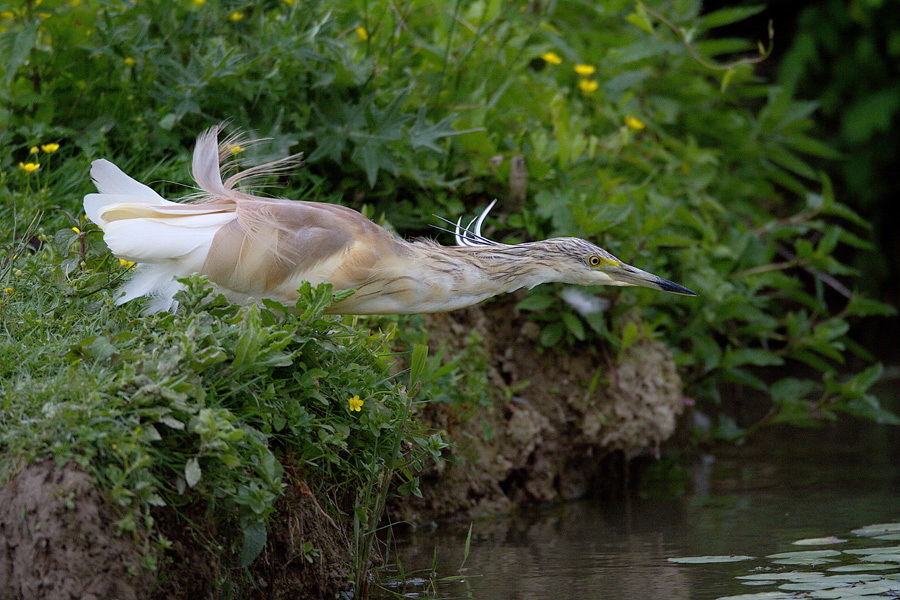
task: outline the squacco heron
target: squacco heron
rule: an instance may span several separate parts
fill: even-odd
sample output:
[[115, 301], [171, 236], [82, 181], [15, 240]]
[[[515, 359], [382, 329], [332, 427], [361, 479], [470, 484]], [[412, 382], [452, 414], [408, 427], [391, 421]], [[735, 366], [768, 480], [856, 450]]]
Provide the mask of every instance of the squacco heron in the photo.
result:
[[465, 228], [458, 220], [455, 225], [456, 246], [444, 246], [429, 240], [408, 241], [398, 238], [354, 210], [334, 204], [269, 198], [250, 194], [240, 185], [284, 170], [297, 162], [296, 156], [254, 167], [221, 179], [238, 141], [234, 136], [218, 144], [219, 126], [198, 136], [191, 169], [199, 191], [183, 203], [170, 202], [105, 159], [93, 161], [91, 174], [99, 193], [84, 197], [85, 214], [104, 231], [104, 240], [115, 256], [138, 263], [118, 302], [149, 296], [146, 313], [176, 309], [175, 293], [182, 287], [176, 280], [197, 272], [207, 276], [235, 303], [253, 298], [269, 298], [292, 304], [302, 281], [331, 283], [336, 290], [356, 290], [352, 296], [330, 307], [330, 312], [340, 314], [432, 313], [459, 309], [503, 293], [551, 282], [586, 285], [642, 286], [683, 295], [696, 295], [685, 287], [623, 263], [607, 251], [579, 238], [557, 238], [513, 245], [494, 242], [481, 235], [481, 227], [494, 202]]

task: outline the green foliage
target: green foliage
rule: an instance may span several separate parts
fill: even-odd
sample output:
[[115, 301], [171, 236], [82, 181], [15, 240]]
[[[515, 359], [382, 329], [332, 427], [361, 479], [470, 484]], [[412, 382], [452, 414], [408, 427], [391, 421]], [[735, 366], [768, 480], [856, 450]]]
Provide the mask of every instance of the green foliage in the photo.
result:
[[[88, 245], [75, 268], [66, 268], [66, 257], [77, 253], [85, 234], [64, 230], [33, 255], [25, 251], [8, 261], [8, 290], [0, 305], [4, 327], [0, 342], [0, 452], [9, 457], [72, 459], [93, 473], [122, 513], [120, 529], [154, 531], [149, 508], [203, 503], [224, 523], [242, 533], [233, 539], [241, 565], [250, 564], [265, 544], [266, 523], [285, 484], [282, 461], [334, 503], [333, 510], [351, 512], [359, 492], [373, 481], [386, 482], [378, 491], [382, 502], [395, 469], [400, 469], [407, 493], [417, 493], [416, 464], [427, 456], [438, 460], [444, 444], [440, 437], [423, 435], [406, 426], [409, 407], [403, 386], [390, 373], [384, 337], [322, 314], [328, 306], [351, 292], [332, 293], [327, 283], [314, 290], [306, 283], [295, 306], [288, 307], [269, 301], [240, 308], [229, 303], [203, 278], [190, 279], [178, 298], [183, 308], [176, 314], [139, 317], [133, 308], [115, 307], [109, 287], [110, 273], [124, 269]], [[381, 512], [373, 501], [360, 505], [372, 529], [376, 526]], [[362, 401], [360, 410], [352, 411], [351, 397]], [[5, 467], [13, 470], [16, 461], [6, 460]]]

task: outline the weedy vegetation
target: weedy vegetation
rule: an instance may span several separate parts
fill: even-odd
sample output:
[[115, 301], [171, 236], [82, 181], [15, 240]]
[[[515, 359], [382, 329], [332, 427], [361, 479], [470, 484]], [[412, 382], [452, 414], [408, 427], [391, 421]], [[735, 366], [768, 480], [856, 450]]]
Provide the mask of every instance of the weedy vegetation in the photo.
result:
[[[881, 368], [850, 336], [855, 320], [893, 310], [855, 292], [857, 272], [841, 260], [845, 249], [869, 250], [868, 224], [835, 196], [828, 176], [810, 165], [837, 155], [812, 132], [815, 103], [796, 101], [788, 90], [759, 78], [745, 57], [759, 57], [756, 40], [712, 38], [708, 32], [751, 15], [752, 7], [701, 14], [699, 0], [513, 3], [496, 0], [442, 3], [359, 1], [156, 2], [29, 0], [0, 12], [0, 446], [7, 474], [21, 462], [48, 457], [84, 465], [121, 510], [120, 530], [149, 532], [148, 568], [168, 543], [154, 530], [151, 509], [200, 501], [238, 530], [229, 548], [244, 566], [257, 556], [265, 539], [265, 523], [285, 485], [285, 462], [315, 477], [339, 511], [355, 520], [358, 582], [388, 490], [416, 493], [416, 463], [438, 458], [446, 441], [417, 427], [412, 401], [469, 402], [488, 398], [485, 357], [476, 351], [446, 357], [412, 349], [409, 372], [393, 372], [398, 327], [409, 347], [428, 341], [416, 319], [345, 320], [322, 313], [335, 294], [325, 286], [304, 290], [296, 307], [229, 305], [203, 279], [189, 279], [178, 314], [140, 316], [140, 305], [114, 306], [114, 288], [130, 267], [111, 257], [79, 210], [91, 160], [105, 156], [171, 198], [184, 193], [191, 141], [199, 131], [224, 119], [274, 142], [239, 154], [249, 164], [304, 150], [306, 167], [274, 183], [283, 197], [346, 203], [408, 235], [427, 234], [435, 213], [456, 220], [495, 197], [502, 198], [490, 227], [499, 241], [516, 242], [566, 234], [592, 240], [628, 262], [697, 290], [700, 301], [678, 300], [645, 289], [596, 289], [610, 301], [586, 310], [561, 286], [544, 286], [526, 293], [517, 308], [540, 325], [544, 352], [622, 352], [644, 337], [662, 340], [674, 350], [687, 393], [718, 420], [711, 435], [736, 440], [769, 423], [809, 425], [847, 414], [900, 424], [869, 392]], [[745, 386], [769, 395], [772, 409], [758, 422], [738, 424], [722, 407], [722, 384]]]

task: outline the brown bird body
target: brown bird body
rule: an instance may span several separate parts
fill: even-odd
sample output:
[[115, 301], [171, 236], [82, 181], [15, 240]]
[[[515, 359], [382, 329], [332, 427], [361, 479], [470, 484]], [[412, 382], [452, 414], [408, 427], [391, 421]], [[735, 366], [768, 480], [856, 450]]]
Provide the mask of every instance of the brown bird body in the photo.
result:
[[143, 296], [151, 296], [147, 312], [175, 309], [174, 295], [182, 285], [175, 280], [197, 272], [210, 277], [232, 301], [242, 302], [252, 298], [269, 298], [293, 303], [301, 282], [329, 282], [337, 289], [355, 289], [353, 296], [331, 307], [330, 312], [344, 314], [428, 313], [452, 310], [475, 304], [489, 297], [551, 281], [583, 285], [639, 285], [687, 295], [696, 295], [676, 284], [622, 263], [603, 249], [578, 238], [558, 238], [516, 245], [499, 244], [483, 237], [479, 229], [492, 204], [466, 229], [456, 224], [456, 246], [443, 246], [427, 240], [403, 241], [350, 208], [332, 204], [267, 198], [243, 192], [237, 184], [283, 170], [295, 161], [295, 156], [252, 168], [222, 180], [221, 165], [236, 144], [233, 138], [217, 144], [218, 127], [199, 136], [193, 162], [193, 173], [201, 192], [189, 203], [171, 203], [104, 160], [94, 161], [91, 173], [100, 193], [86, 196], [84, 204], [88, 217], [103, 229], [105, 241], [116, 256], [139, 263], [132, 278], [124, 287], [119, 303]]

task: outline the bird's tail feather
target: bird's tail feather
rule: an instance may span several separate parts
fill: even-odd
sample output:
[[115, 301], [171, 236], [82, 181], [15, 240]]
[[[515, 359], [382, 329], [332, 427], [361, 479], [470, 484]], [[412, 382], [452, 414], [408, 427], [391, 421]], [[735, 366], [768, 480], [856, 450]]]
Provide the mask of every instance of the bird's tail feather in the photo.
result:
[[[234, 157], [240, 152], [265, 140], [261, 139], [247, 139], [240, 133], [232, 134], [220, 142], [217, 140], [224, 126], [218, 124], [198, 136], [192, 160], [192, 175], [200, 190], [193, 198], [194, 202], [232, 202], [239, 204], [248, 200], [265, 201], [266, 198], [251, 195], [245, 191], [255, 187], [261, 187], [261, 181], [273, 176], [283, 174], [297, 167], [301, 163], [302, 153], [292, 155], [238, 171]], [[222, 176], [233, 171], [237, 171], [223, 181]]]
[[[247, 185], [286, 171], [299, 163], [299, 154], [236, 172], [223, 181], [223, 173], [236, 171], [235, 151], [237, 147], [246, 148], [257, 142], [233, 135], [218, 143], [221, 126], [215, 126], [198, 137], [191, 167], [199, 192], [188, 196], [189, 202], [171, 202], [124, 173], [111, 162], [101, 159], [92, 164], [91, 174], [99, 193], [86, 195], [84, 205], [87, 216], [104, 231], [104, 239], [112, 252], [118, 257], [139, 263], [132, 277], [122, 288], [123, 295], [117, 302], [125, 302], [144, 295], [152, 297], [146, 312], [175, 309], [174, 294], [182, 287], [175, 280], [203, 270], [219, 230], [236, 219], [246, 237], [242, 243], [257, 241], [268, 247], [273, 243], [265, 231], [285, 229], [272, 214], [273, 203], [285, 201], [252, 195], [246, 191]], [[278, 256], [277, 247], [272, 251]]]

